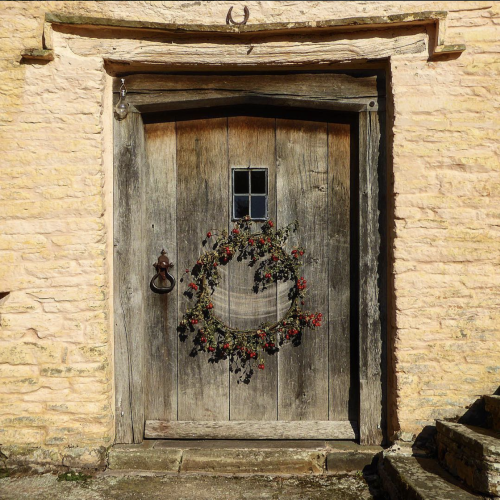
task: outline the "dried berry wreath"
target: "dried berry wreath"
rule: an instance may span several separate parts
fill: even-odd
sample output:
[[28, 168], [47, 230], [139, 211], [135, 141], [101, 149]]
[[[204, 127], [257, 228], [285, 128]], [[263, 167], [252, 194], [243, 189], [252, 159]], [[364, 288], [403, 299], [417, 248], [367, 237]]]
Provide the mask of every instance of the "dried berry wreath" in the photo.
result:
[[[189, 333], [194, 334], [194, 342], [197, 350], [210, 353], [212, 361], [230, 358], [237, 358], [244, 363], [258, 360], [258, 369], [264, 369], [263, 353], [274, 354], [285, 342], [296, 346], [300, 344], [302, 333], [306, 327], [314, 329], [321, 326], [322, 314], [303, 311], [304, 300], [307, 288], [307, 281], [300, 275], [299, 270], [302, 264], [301, 258], [304, 254], [304, 248], [294, 248], [290, 254], [283, 248], [291, 232], [298, 229], [298, 221], [281, 229], [275, 229], [272, 221], [265, 222], [261, 228], [261, 232], [253, 233], [251, 229], [253, 224], [248, 216], [237, 222], [231, 232], [223, 231], [218, 237], [208, 232], [204, 245], [216, 238], [210, 249], [201, 255], [192, 269], [185, 272], [192, 277], [185, 294], [191, 298], [196, 297], [196, 302], [193, 307], [187, 310], [179, 326], [180, 335], [186, 337]], [[262, 290], [272, 283], [291, 281], [293, 284], [289, 293], [291, 304], [284, 316], [274, 324], [262, 324], [257, 330], [239, 330], [229, 326], [216, 316], [211, 298], [220, 280], [219, 266], [227, 264], [235, 258], [241, 260], [250, 259], [249, 266], [255, 267], [254, 292]]]

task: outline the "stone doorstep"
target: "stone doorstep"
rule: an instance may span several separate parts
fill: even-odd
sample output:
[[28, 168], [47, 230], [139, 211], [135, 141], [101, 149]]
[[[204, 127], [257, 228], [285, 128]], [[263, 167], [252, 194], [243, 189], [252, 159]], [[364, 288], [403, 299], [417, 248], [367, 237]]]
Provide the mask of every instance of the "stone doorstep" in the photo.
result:
[[410, 456], [392, 455], [386, 454], [379, 463], [379, 472], [385, 491], [389, 493], [391, 500], [470, 500], [483, 498], [465, 490], [455, 478], [440, 467], [437, 461], [431, 458], [421, 458]]
[[145, 471], [156, 472], [234, 474], [320, 474], [324, 473], [337, 474], [348, 473], [361, 470], [372, 463], [375, 455], [381, 451], [381, 447], [344, 446], [340, 445], [338, 449], [333, 449], [324, 443], [294, 442], [292, 447], [289, 443], [243, 442], [199, 442], [195, 443], [183, 442], [159, 442], [140, 445], [116, 445], [109, 451], [108, 462], [108, 471]]
[[500, 396], [492, 395], [485, 395], [483, 397], [485, 404], [485, 409], [488, 414], [488, 426], [494, 430], [500, 432]]
[[500, 433], [491, 430], [473, 426], [436, 420], [437, 434], [438, 444], [442, 436], [456, 443], [461, 447], [466, 448], [468, 454], [472, 455], [480, 460], [495, 462], [500, 462]]

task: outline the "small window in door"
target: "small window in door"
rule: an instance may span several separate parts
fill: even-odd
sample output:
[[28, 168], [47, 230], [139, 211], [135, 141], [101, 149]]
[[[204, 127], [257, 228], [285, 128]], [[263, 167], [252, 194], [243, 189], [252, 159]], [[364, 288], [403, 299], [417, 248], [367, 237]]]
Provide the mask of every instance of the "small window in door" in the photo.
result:
[[232, 178], [233, 220], [237, 220], [249, 215], [252, 220], [267, 220], [268, 216], [268, 169], [264, 168], [260, 169], [236, 168], [232, 168]]

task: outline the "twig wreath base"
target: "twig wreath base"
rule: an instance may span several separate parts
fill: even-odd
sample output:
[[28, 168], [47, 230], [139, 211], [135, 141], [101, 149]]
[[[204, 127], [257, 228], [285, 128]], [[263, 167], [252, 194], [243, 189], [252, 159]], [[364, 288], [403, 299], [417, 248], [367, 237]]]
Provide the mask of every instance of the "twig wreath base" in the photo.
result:
[[[291, 232], [298, 229], [298, 221], [281, 229], [274, 229], [273, 221], [268, 221], [263, 224], [260, 232], [252, 232], [252, 222], [248, 216], [237, 222], [231, 232], [224, 231], [218, 236], [208, 231], [204, 245], [211, 241], [211, 248], [202, 254], [192, 269], [186, 269], [186, 275], [190, 275], [191, 280], [185, 293], [188, 297], [197, 299], [195, 305], [186, 311], [178, 329], [181, 335], [185, 338], [190, 334], [195, 335], [193, 340], [196, 350], [210, 353], [210, 361], [214, 362], [228, 358], [237, 359], [244, 363], [256, 361], [259, 369], [265, 369], [264, 354], [275, 354], [286, 342], [296, 346], [300, 345], [303, 332], [307, 328], [314, 329], [321, 326], [322, 314], [317, 312], [311, 313], [302, 309], [307, 289], [307, 282], [299, 273], [304, 253], [304, 248], [295, 248], [288, 254], [284, 247]], [[256, 330], [238, 330], [227, 325], [215, 314], [212, 296], [220, 280], [219, 267], [229, 264], [235, 257], [238, 261], [249, 260], [249, 266], [255, 267], [254, 291], [264, 290], [273, 283], [292, 281], [292, 285], [289, 292], [290, 308], [280, 320], [274, 323], [264, 323]]]

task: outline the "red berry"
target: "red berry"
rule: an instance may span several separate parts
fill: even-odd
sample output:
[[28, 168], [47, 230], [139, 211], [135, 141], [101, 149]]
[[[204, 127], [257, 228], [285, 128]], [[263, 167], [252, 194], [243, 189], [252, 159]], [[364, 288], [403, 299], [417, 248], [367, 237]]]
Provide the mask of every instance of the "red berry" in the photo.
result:
[[301, 256], [304, 254], [304, 251], [301, 251], [299, 252]]
[[223, 349], [228, 349], [229, 348], [229, 344], [227, 343], [223, 345]]
[[268, 223], [269, 227], [273, 227], [274, 225], [273, 221], [271, 220], [269, 220]]
[[215, 348], [211, 346], [209, 348], [208, 346], [208, 351], [213, 352], [215, 351]]
[[211, 238], [212, 234], [211, 232], [208, 232], [206, 236], [208, 237], [206, 238]]
[[215, 267], [217, 267], [218, 265], [215, 261], [213, 265]]
[[207, 309], [212, 309], [213, 308], [213, 304], [211, 303], [210, 302], [207, 306]]
[[236, 228], [232, 230], [233, 234], [239, 234], [239, 229]]
[[265, 240], [262, 238], [260, 238], [259, 241], [260, 244], [263, 245], [265, 244]]
[[200, 342], [205, 343], [207, 342], [207, 339], [205, 337], [201, 337], [200, 340]]
[[258, 365], [258, 369], [264, 370], [263, 369], [265, 368], [264, 364], [260, 364]]
[[253, 246], [254, 245], [254, 241], [253, 239], [249, 239], [248, 242], [250, 246]]
[[189, 269], [186, 269], [185, 272], [188, 273], [190, 272]]
[[271, 280], [271, 275], [270, 273], [266, 273], [265, 276], [265, 278], [269, 280], [270, 278]]

